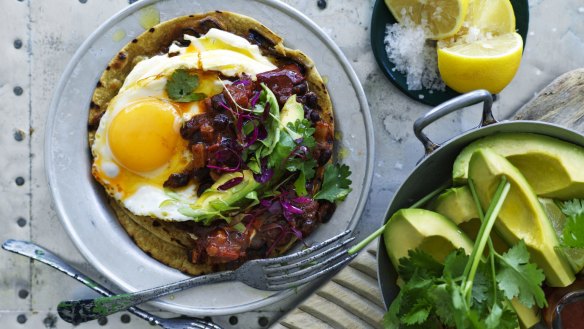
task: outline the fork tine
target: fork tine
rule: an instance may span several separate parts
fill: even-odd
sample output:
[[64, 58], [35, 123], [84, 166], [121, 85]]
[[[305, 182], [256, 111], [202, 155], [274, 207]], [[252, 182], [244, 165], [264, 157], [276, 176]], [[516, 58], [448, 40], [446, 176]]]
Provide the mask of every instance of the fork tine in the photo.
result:
[[280, 263], [292, 261], [303, 257], [314, 252], [315, 251], [323, 248], [337, 241], [346, 236], [352, 231], [347, 230], [342, 233], [322, 242], [312, 246], [308, 248], [293, 254], [285, 256], [268, 259], [261, 260], [261, 264], [267, 267], [274, 266], [281, 266]]
[[194, 319], [193, 321], [188, 324], [188, 326], [185, 326], [184, 329], [222, 329], [222, 328], [213, 323], [199, 320], [198, 319]]
[[332, 266], [323, 270], [313, 274], [300, 280], [286, 283], [278, 284], [274, 285], [268, 284], [267, 288], [270, 290], [283, 290], [299, 286], [305, 283], [318, 279], [318, 278], [336, 270], [343, 266], [355, 258], [359, 254], [354, 254], [345, 258], [339, 262]]
[[206, 329], [215, 328], [210, 326], [204, 325], [199, 322], [193, 322], [189, 324], [188, 327], [183, 328], [186, 329]]
[[348, 255], [346, 249], [345, 249], [322, 261], [319, 261], [312, 265], [304, 268], [298, 267], [300, 270], [292, 272], [287, 271], [283, 274], [271, 276], [267, 276], [268, 283], [277, 284], [278, 282], [295, 280], [301, 278], [305, 275], [312, 273], [326, 267], [330, 264], [336, 264], [336, 261], [340, 258]]
[[348, 239], [331, 247], [319, 253], [314, 253], [314, 255], [311, 254], [310, 257], [306, 258], [294, 263], [277, 267], [270, 267], [265, 269], [264, 272], [268, 274], [299, 268], [303, 266], [311, 263], [320, 259], [325, 256], [326, 256], [343, 247], [354, 240], [355, 236]]

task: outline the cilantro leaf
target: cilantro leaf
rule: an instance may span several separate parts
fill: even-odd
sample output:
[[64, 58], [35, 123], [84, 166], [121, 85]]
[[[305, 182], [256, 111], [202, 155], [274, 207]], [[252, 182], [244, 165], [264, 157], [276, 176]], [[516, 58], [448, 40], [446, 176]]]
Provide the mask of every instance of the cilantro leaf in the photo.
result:
[[296, 192], [298, 196], [305, 196], [309, 193], [306, 189], [306, 178], [305, 173], [301, 171], [294, 183], [294, 187]]
[[399, 260], [398, 273], [403, 280], [408, 281], [416, 274], [423, 278], [440, 277], [442, 273], [444, 266], [438, 262], [429, 254], [419, 249], [418, 249], [408, 251], [408, 257], [404, 257]]
[[412, 307], [407, 313], [403, 315], [401, 320], [404, 324], [409, 325], [423, 324], [428, 318], [433, 308], [433, 305], [431, 301], [425, 298], [417, 300]]
[[312, 124], [306, 119], [300, 119], [292, 123], [288, 123], [287, 128], [296, 134], [301, 140], [300, 145], [304, 146], [308, 148], [312, 148], [317, 145], [313, 136], [316, 129], [312, 127]]
[[165, 88], [168, 95], [171, 99], [177, 102], [191, 102], [201, 100], [207, 97], [202, 93], [195, 93], [194, 90], [199, 86], [199, 80], [198, 76], [194, 74], [190, 74], [187, 70], [183, 69], [178, 69], [173, 72], [171, 77], [167, 81]]
[[490, 313], [485, 320], [485, 324], [487, 328], [492, 329], [496, 329], [499, 325], [501, 321], [501, 318], [503, 314], [503, 309], [497, 304], [495, 304]]
[[509, 300], [517, 296], [521, 303], [527, 307], [531, 307], [536, 303], [538, 307], [542, 307], [547, 304], [541, 285], [545, 278], [544, 272], [534, 264], [529, 262], [529, 254], [524, 242], [522, 240], [502, 255], [497, 255], [497, 261], [499, 267], [496, 279], [498, 286], [503, 292], [505, 297]]
[[305, 179], [309, 180], [313, 178], [315, 174], [315, 170], [317, 166], [316, 160], [312, 159], [291, 158], [286, 163], [286, 170], [292, 172], [299, 171], [305, 175]]
[[567, 218], [562, 234], [561, 240], [562, 246], [572, 248], [584, 248], [584, 213], [577, 215], [573, 215]]
[[572, 199], [574, 200], [569, 200], [562, 203], [560, 207], [562, 212], [568, 217], [581, 215], [584, 214], [584, 200], [576, 199]]
[[468, 264], [469, 257], [463, 249], [458, 249], [448, 254], [444, 261], [444, 276], [452, 278], [457, 278], [463, 275], [467, 262]]
[[334, 165], [328, 163], [325, 167], [323, 182], [319, 191], [315, 194], [314, 199], [324, 199], [334, 203], [337, 200], [344, 200], [348, 194], [353, 190], [350, 188], [351, 180], [347, 178], [349, 177], [351, 173], [350, 169], [347, 165], [341, 164]]
[[454, 307], [450, 301], [452, 300], [451, 294], [446, 284], [442, 284], [433, 288], [432, 292], [435, 308], [435, 312], [438, 317], [443, 324], [447, 327], [455, 327], [455, 322], [454, 315], [455, 311]]

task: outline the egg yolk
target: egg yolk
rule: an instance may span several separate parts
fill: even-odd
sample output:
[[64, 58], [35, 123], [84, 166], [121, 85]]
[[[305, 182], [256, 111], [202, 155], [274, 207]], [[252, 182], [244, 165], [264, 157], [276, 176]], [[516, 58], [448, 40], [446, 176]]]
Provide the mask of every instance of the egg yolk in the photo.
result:
[[176, 145], [180, 137], [176, 121], [176, 111], [171, 104], [153, 98], [132, 103], [120, 111], [113, 119], [108, 130], [108, 142], [115, 159], [125, 168], [136, 173], [146, 173], [159, 168], [168, 163], [173, 154]]

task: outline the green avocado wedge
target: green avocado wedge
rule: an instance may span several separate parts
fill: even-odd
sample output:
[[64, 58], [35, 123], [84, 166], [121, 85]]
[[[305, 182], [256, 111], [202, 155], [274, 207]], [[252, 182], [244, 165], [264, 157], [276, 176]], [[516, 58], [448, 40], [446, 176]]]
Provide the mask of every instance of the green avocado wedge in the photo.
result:
[[[429, 209], [434, 211], [446, 217], [455, 223], [470, 239], [475, 240], [479, 231], [481, 223], [470, 189], [466, 186], [456, 187], [448, 189], [441, 194], [429, 205]], [[500, 253], [506, 252], [508, 248], [507, 243], [500, 237], [496, 231], [491, 231], [491, 237], [495, 250]]]
[[480, 149], [472, 154], [469, 164], [469, 178], [473, 180], [479, 198], [483, 207], [486, 208], [491, 202], [492, 196], [502, 176], [506, 176], [512, 186], [495, 222], [495, 229], [509, 245], [515, 245], [519, 240], [524, 240], [533, 261], [544, 271], [548, 285], [555, 287], [564, 287], [572, 283], [575, 279], [574, 272], [562, 253], [556, 251], [559, 241], [552, 225], [533, 190], [519, 170], [503, 157], [489, 149]]
[[498, 133], [478, 140], [465, 147], [455, 160], [453, 167], [453, 180], [456, 185], [460, 185], [466, 183], [471, 155], [478, 149], [489, 148], [509, 161], [521, 172], [538, 196], [561, 199], [584, 198], [584, 148], [549, 136], [527, 133]]
[[[408, 250], [420, 248], [437, 260], [442, 262], [447, 254], [457, 248], [463, 248], [468, 255], [472, 252], [473, 243], [452, 221], [438, 213], [423, 209], [410, 208], [397, 211], [390, 219], [384, 233], [384, 242], [389, 256], [394, 268], [398, 269], [399, 259], [408, 256]], [[521, 329], [530, 328], [539, 322], [540, 318], [535, 309], [525, 307], [515, 299], [510, 302], [517, 313]], [[474, 203], [469, 204], [474, 208]]]
[[384, 240], [388, 255], [394, 267], [397, 269], [401, 258], [408, 257], [408, 250], [420, 249], [434, 257], [438, 262], [443, 262], [445, 257], [452, 251], [459, 248], [464, 249], [469, 255], [472, 251], [473, 247], [473, 242], [451, 221], [447, 218], [435, 212], [423, 209], [412, 208], [398, 210], [389, 220], [384, 232]]

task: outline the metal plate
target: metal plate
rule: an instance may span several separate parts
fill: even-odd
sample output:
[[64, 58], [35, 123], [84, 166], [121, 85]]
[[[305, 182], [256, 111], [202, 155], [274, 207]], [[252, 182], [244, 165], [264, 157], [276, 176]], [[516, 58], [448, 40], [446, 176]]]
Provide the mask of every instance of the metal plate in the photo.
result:
[[[353, 191], [345, 201], [340, 203], [331, 221], [323, 225], [308, 238], [307, 242], [321, 241], [348, 228], [355, 228], [362, 213], [371, 183], [373, 159], [373, 131], [367, 101], [358, 79], [341, 51], [321, 29], [296, 10], [280, 2], [267, 0], [228, 0], [219, 2], [210, 0], [194, 2], [186, 0], [138, 1], [117, 14], [97, 29], [80, 47], [65, 70], [53, 96], [47, 125], [45, 153], [47, 175], [57, 211], [64, 226], [79, 250], [96, 269], [125, 291], [136, 291], [187, 278], [187, 276], [154, 260], [137, 248], [118, 223], [113, 213], [106, 204], [103, 190], [91, 177], [86, 123], [91, 95], [99, 77], [109, 61], [125, 44], [144, 31], [139, 25], [140, 9], [153, 4], [160, 13], [161, 21], [184, 15], [215, 10], [233, 11], [256, 18], [285, 39], [287, 47], [300, 49], [313, 59], [320, 73], [328, 79], [328, 88], [334, 105], [337, 131], [341, 132], [342, 140], [337, 143], [345, 155], [342, 161], [352, 168]], [[195, 316], [235, 314], [260, 308], [287, 298], [295, 298], [296, 291], [268, 292], [253, 289], [243, 284], [235, 282], [204, 286], [155, 301], [156, 306], [173, 312]], [[120, 30], [126, 35], [121, 41], [114, 41]]]

